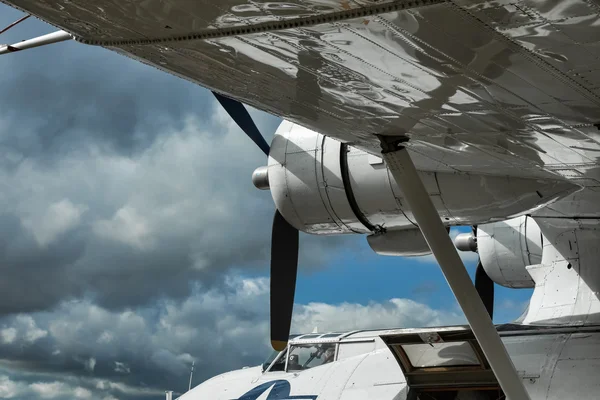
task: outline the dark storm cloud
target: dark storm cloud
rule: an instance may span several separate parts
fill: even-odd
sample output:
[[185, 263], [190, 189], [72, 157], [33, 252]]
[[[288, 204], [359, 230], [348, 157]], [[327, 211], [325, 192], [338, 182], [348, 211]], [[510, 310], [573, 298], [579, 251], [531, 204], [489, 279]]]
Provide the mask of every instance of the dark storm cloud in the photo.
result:
[[[3, 56], [1, 62], [3, 72], [0, 76], [0, 107], [4, 129], [0, 144], [30, 157], [56, 157], [67, 151], [76, 151], [83, 144], [93, 140], [106, 144], [112, 150], [125, 154], [130, 154], [142, 150], [161, 133], [161, 127], [178, 126], [185, 115], [192, 114], [203, 120], [208, 118], [213, 111], [212, 100], [206, 91], [185, 81], [99, 47], [90, 47], [74, 42], [66, 42]], [[55, 30], [49, 25], [30, 19], [2, 36], [2, 41], [15, 42]], [[21, 15], [6, 6], [1, 6], [3, 11], [0, 17], [0, 25], [4, 26]]]
[[[269, 193], [256, 190], [250, 182], [250, 172], [265, 161], [259, 151], [250, 147], [222, 110], [216, 107], [211, 125], [219, 126], [221, 136], [212, 136], [196, 117], [186, 117], [182, 131], [171, 127], [161, 140], [156, 140], [136, 156], [126, 156], [97, 150], [96, 142], [89, 143], [78, 152], [65, 154], [50, 165], [30, 157], [12, 169], [0, 171], [0, 178], [8, 189], [0, 197], [0, 205], [4, 211], [3, 243], [0, 247], [0, 269], [5, 277], [1, 285], [7, 288], [0, 293], [0, 303], [5, 313], [34, 311], [52, 307], [62, 300], [88, 293], [101, 305], [111, 308], [142, 305], [151, 300], [163, 296], [178, 298], [189, 295], [190, 282], [200, 280], [205, 284], [221, 284], [223, 272], [231, 268], [252, 268], [266, 272], [269, 256], [271, 223], [274, 206]], [[302, 236], [301, 268], [312, 268], [321, 264], [333, 254], [330, 250], [345, 239]]]
[[[259, 192], [249, 183], [252, 170], [267, 161], [253, 143], [236, 127], [207, 90], [101, 48], [66, 42], [1, 57], [0, 85], [0, 198], [2, 230], [0, 234], [0, 270], [4, 277], [0, 285], [0, 313], [39, 311], [86, 293], [101, 305], [113, 308], [142, 305], [160, 296], [183, 298], [189, 294], [190, 281], [221, 284], [222, 272], [230, 268], [256, 267], [264, 270], [268, 264], [271, 219], [274, 207], [268, 192]], [[303, 238], [304, 266], [319, 264], [327, 246], [338, 243], [340, 239]], [[52, 31], [54, 28], [30, 19], [2, 38], [10, 42]], [[280, 120], [254, 111], [259, 126], [269, 141]], [[21, 15], [2, 5], [1, 25], [5, 25]]]
[[65, 298], [65, 294], [76, 295], [81, 294], [83, 289], [69, 272], [69, 266], [83, 256], [85, 241], [74, 232], [64, 237], [60, 243], [55, 243], [45, 248], [39, 248], [35, 242], [25, 230], [16, 216], [12, 215], [1, 215], [0, 220], [0, 272], [3, 277], [0, 281], [0, 314], [38, 310], [53, 306]]

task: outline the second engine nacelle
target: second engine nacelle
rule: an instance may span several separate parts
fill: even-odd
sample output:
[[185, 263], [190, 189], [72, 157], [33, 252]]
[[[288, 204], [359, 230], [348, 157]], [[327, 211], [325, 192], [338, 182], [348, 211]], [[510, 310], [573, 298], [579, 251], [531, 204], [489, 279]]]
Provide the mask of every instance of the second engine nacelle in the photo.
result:
[[477, 244], [480, 260], [488, 276], [496, 283], [506, 287], [517, 288], [533, 288], [536, 284], [526, 269], [527, 266], [541, 263], [544, 239], [539, 227], [531, 217], [523, 216], [500, 222], [480, 225], [477, 228]]
[[536, 284], [525, 267], [541, 263], [544, 237], [536, 222], [531, 217], [521, 216], [510, 220], [478, 225], [476, 237], [472, 234], [461, 234], [456, 237], [455, 242], [457, 249], [464, 251], [477, 251], [482, 265], [488, 276], [496, 283], [503, 286], [513, 288], [533, 288]]
[[[276, 206], [287, 221], [299, 230], [313, 234], [371, 233], [381, 231], [381, 226], [388, 231], [417, 228], [410, 208], [406, 204], [402, 190], [398, 187], [382, 159], [285, 120], [279, 127], [273, 139], [267, 168], [263, 167], [255, 172], [253, 179], [257, 187], [270, 190]], [[567, 181], [534, 179], [499, 176], [420, 171], [420, 176], [438, 212], [446, 225], [470, 225], [505, 219], [509, 216], [521, 215], [551, 202], [579, 188]]]

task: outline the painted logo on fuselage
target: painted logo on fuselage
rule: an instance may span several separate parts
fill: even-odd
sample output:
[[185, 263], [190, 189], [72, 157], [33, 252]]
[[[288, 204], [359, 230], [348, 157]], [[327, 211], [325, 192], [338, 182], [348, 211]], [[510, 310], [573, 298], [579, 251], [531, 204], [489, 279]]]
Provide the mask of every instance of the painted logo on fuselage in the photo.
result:
[[265, 400], [316, 400], [318, 396], [316, 395], [290, 395], [290, 390], [291, 388], [289, 382], [285, 380], [276, 380], [274, 381], [266, 382], [252, 389], [238, 398], [237, 400], [257, 400], [260, 396], [271, 388], [272, 388]]

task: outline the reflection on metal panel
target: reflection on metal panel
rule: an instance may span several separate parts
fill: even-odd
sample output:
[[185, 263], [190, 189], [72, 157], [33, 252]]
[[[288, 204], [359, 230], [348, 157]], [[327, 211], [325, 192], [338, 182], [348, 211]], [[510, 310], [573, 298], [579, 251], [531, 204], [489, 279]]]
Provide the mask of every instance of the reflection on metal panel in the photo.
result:
[[452, 171], [483, 171], [496, 174], [543, 176], [558, 175], [591, 186], [600, 186], [597, 165], [600, 147], [597, 128], [600, 111], [600, 8], [595, 2], [580, 0], [567, 1], [543, 0], [532, 2], [462, 0], [446, 1], [365, 1], [294, 0], [259, 3], [245, 0], [187, 2], [180, 0], [125, 2], [110, 0], [48, 3], [34, 0], [25, 3], [8, 0], [84, 39], [104, 45], [112, 49], [323, 133], [352, 143], [371, 152], [379, 151], [375, 134], [409, 133], [415, 140], [410, 144], [418, 168]]
[[414, 368], [419, 368], [441, 366], [453, 366], [476, 365], [480, 365], [480, 361], [475, 354], [471, 346], [466, 342], [459, 342], [455, 343], [409, 344], [402, 346], [409, 360]]
[[339, 360], [359, 355], [367, 354], [375, 350], [375, 343], [374, 339], [369, 341], [345, 342], [339, 344], [338, 353], [337, 359]]

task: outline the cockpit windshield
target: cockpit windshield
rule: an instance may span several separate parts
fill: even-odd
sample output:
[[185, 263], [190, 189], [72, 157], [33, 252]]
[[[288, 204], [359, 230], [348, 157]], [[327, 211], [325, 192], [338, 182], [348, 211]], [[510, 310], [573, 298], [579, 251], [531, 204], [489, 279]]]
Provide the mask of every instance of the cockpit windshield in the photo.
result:
[[[266, 370], [269, 366], [274, 361], [276, 357], [278, 357], [281, 352], [275, 350], [271, 352], [271, 353], [262, 365], [262, 367], [263, 371], [267, 371]], [[285, 357], [281, 357], [278, 361], [280, 365], [282, 360], [283, 360], [283, 365], [285, 365]], [[284, 368], [280, 366], [282, 368], [278, 370], [283, 372]], [[269, 371], [274, 371], [275, 366]]]
[[322, 343], [320, 344], [298, 344], [291, 346], [288, 355], [288, 360], [287, 371], [295, 371], [304, 370], [329, 363], [330, 362], [334, 361], [336, 343]]

